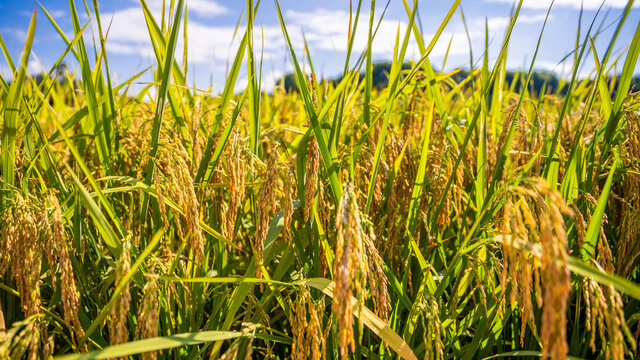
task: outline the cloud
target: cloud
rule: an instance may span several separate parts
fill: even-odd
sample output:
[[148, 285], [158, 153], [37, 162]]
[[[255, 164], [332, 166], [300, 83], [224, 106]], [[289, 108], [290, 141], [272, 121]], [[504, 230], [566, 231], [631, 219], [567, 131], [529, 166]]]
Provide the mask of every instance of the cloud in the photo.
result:
[[27, 36], [27, 32], [25, 30], [17, 28], [1, 28], [0, 31], [4, 34], [8, 34], [18, 40], [24, 42]]
[[[349, 30], [349, 12], [342, 10], [333, 10], [320, 8], [310, 11], [301, 11], [289, 10], [285, 12], [286, 23], [296, 54], [301, 57], [304, 44], [303, 31], [311, 52], [337, 53], [338, 58], [346, 53]], [[188, 43], [188, 61], [190, 65], [221, 64], [232, 61], [243, 35], [242, 29], [236, 33], [236, 26], [214, 26], [198, 18], [191, 18], [187, 25]], [[107, 49], [109, 53], [142, 57], [155, 61], [154, 55], [143, 14], [139, 7], [130, 7], [115, 12], [107, 41]], [[254, 31], [254, 51], [257, 57], [262, 55], [267, 63], [287, 58], [288, 49], [280, 28], [277, 24], [260, 26], [256, 24]], [[407, 27], [407, 19], [394, 19], [387, 16], [380, 23], [372, 48], [373, 55], [378, 59], [391, 59], [398, 31], [401, 42]], [[469, 44], [464, 31], [450, 31], [456, 27], [451, 25], [443, 34], [430, 54], [431, 58], [442, 58], [446, 52], [450, 41], [449, 56], [469, 54]], [[365, 16], [360, 18], [357, 31], [354, 37], [354, 58], [367, 48], [369, 19]], [[199, 15], [206, 14], [212, 15], [223, 10], [211, 5], [215, 2], [202, 0], [190, 0], [189, 5], [192, 13], [199, 11]], [[416, 60], [420, 57], [418, 47], [412, 36], [406, 54], [406, 58]], [[491, 32], [507, 22], [508, 18], [493, 18], [489, 20]], [[161, 9], [158, 0], [154, 0], [149, 6], [155, 17], [160, 19]], [[472, 41], [484, 36], [483, 21], [481, 26], [471, 32]], [[180, 35], [176, 55], [177, 60], [182, 61], [183, 36]], [[540, 20], [538, 15], [529, 17], [524, 16], [522, 22], [535, 22]], [[424, 38], [427, 43], [432, 39], [433, 34], [424, 34]], [[107, 17], [103, 14], [104, 22], [111, 21], [111, 16]], [[215, 73], [219, 73], [222, 67], [217, 66]], [[382, 12], [380, 8], [376, 13], [378, 17]], [[319, 63], [316, 68], [322, 69], [323, 65]]]
[[195, 15], [201, 17], [212, 17], [229, 13], [229, 9], [224, 6], [212, 1], [206, 0], [190, 0], [188, 3], [188, 11], [190, 15]]
[[[283, 71], [278, 70], [274, 70], [269, 72], [263, 72], [261, 77], [259, 86], [260, 86], [262, 91], [272, 92], [276, 84], [285, 74]], [[248, 78], [245, 76], [241, 76], [237, 81], [235, 85], [234, 92], [241, 92], [245, 90], [248, 85]]]
[[[535, 65], [535, 71], [541, 71], [550, 72], [564, 79], [570, 79], [573, 71], [573, 64], [572, 60], [561, 62], [557, 62], [545, 60], [536, 60]], [[592, 59], [587, 59], [582, 62], [577, 74], [577, 78], [580, 80], [592, 77], [595, 73], [596, 66]], [[511, 69], [523, 69], [522, 64], [518, 64], [512, 60], [507, 60], [507, 67]]]
[[[131, 7], [114, 12], [108, 21], [113, 17], [107, 40], [107, 50], [115, 54], [134, 55], [151, 58], [155, 57], [143, 13], [141, 7]], [[188, 62], [203, 63], [209, 63], [212, 58], [226, 58], [230, 48], [237, 47], [239, 42], [238, 35], [233, 39], [235, 28], [230, 26], [210, 26], [193, 19], [187, 23], [188, 44]], [[196, 14], [200, 17], [211, 17], [228, 12], [227, 8], [212, 1], [204, 0], [190, 0], [189, 4], [190, 14]], [[149, 3], [149, 8], [156, 19], [160, 19], [162, 2], [157, 0]], [[175, 57], [181, 58], [182, 54], [180, 50], [184, 45], [184, 37], [180, 35]], [[268, 44], [274, 44], [273, 39], [269, 39]]]
[[[289, 10], [285, 13], [288, 20], [289, 31], [293, 36], [300, 32], [295, 29], [304, 29], [306, 38], [313, 49], [346, 52], [349, 29], [349, 13], [341, 10], [318, 9], [310, 12]], [[386, 18], [381, 22], [372, 47], [372, 52], [376, 55], [389, 55], [393, 53], [396, 34], [400, 30], [401, 40], [407, 26], [407, 22]], [[358, 29], [354, 38], [354, 49], [359, 52], [366, 48], [368, 41], [368, 18], [361, 17], [358, 24]], [[380, 14], [381, 10], [375, 13]]]
[[42, 64], [38, 63], [40, 62], [32, 61], [35, 59], [31, 59], [28, 64], [27, 67], [27, 71], [30, 75], [35, 76], [33, 75], [41, 74], [47, 71]]
[[66, 12], [63, 10], [53, 10], [49, 11], [50, 15], [54, 18], [63, 18], [66, 16]]
[[[348, 35], [349, 13], [341, 10], [319, 9], [307, 12], [290, 10], [286, 12], [287, 23], [289, 31], [292, 35], [296, 34], [295, 28], [303, 28], [311, 50], [337, 51], [341, 53], [346, 52]], [[430, 54], [431, 59], [443, 58], [447, 51], [449, 56], [469, 56], [469, 41], [461, 23], [451, 22], [440, 37]], [[386, 17], [381, 22], [372, 47], [373, 55], [379, 59], [388, 59], [392, 56], [397, 32], [402, 42], [407, 25], [407, 21]], [[354, 38], [354, 53], [358, 54], [366, 48], [368, 39], [368, 17], [360, 17], [357, 33]], [[469, 29], [469, 36], [474, 46], [483, 41], [484, 37], [484, 20], [473, 20], [472, 25]], [[510, 22], [510, 17], [492, 17], [487, 19], [490, 37], [495, 33], [504, 31]], [[536, 24], [544, 21], [546, 13], [541, 14], [523, 15], [518, 17], [517, 24]], [[420, 57], [418, 47], [412, 35], [407, 50], [406, 58], [416, 60]], [[423, 36], [424, 42], [429, 43], [435, 34], [426, 32]], [[381, 14], [380, 10], [375, 14]]]
[[155, 56], [151, 47], [149, 46], [138, 46], [131, 44], [122, 43], [116, 42], [107, 42], [107, 53], [110, 53], [126, 55], [133, 55], [131, 54], [139, 55], [143, 57], [151, 57]]
[[[62, 10], [51, 9], [47, 9], [47, 10], [52, 17], [56, 19], [63, 18], [66, 16], [66, 11]], [[22, 16], [30, 18], [33, 14], [33, 13], [34, 12], [30, 11], [21, 10], [21, 11], [17, 12]]]
[[[490, 32], [505, 30], [509, 24], [511, 19], [510, 17], [491, 17], [487, 19], [487, 25]], [[545, 21], [546, 14], [538, 14], [534, 15], [519, 15], [516, 20], [516, 24], [532, 24], [541, 23]], [[553, 17], [551, 14], [549, 18], [550, 21]]]
[[[597, 10], [602, 3], [602, 0], [556, 0], [554, 3], [554, 8], [563, 7], [573, 7], [571, 8], [579, 9], [582, 5], [585, 10]], [[548, 9], [552, 2], [551, 0], [523, 0], [523, 8], [536, 9]], [[603, 8], [624, 8], [627, 4], [627, 0], [604, 0]], [[488, 0], [488, 2], [501, 3], [505, 3], [512, 4], [518, 2], [514, 0]], [[632, 6], [636, 8], [640, 7], [640, 4], [637, 3]]]
[[[210, 18], [228, 13], [229, 9], [215, 1], [209, 0], [190, 0], [186, 2], [188, 14], [190, 15], [194, 15], [201, 18]], [[162, 0], [149, 0], [147, 4], [152, 13], [157, 14], [159, 19], [162, 10], [163, 2]]]
[[0, 65], [0, 74], [4, 79], [5, 81], [9, 81], [12, 76], [12, 74], [11, 70], [8, 66], [2, 65]]

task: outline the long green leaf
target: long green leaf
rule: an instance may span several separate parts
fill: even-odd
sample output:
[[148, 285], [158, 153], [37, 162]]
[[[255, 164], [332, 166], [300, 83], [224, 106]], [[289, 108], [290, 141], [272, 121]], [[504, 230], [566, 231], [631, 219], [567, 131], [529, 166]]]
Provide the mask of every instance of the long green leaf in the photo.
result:
[[29, 58], [31, 54], [31, 48], [34, 40], [36, 25], [36, 9], [34, 9], [30, 22], [22, 55], [21, 64], [17, 74], [11, 84], [4, 105], [4, 122], [2, 136], [2, 142], [0, 151], [2, 162], [2, 171], [3, 179], [7, 186], [14, 186], [15, 172], [16, 140], [17, 130], [19, 125], [18, 121], [20, 113], [23, 88], [28, 65]]
[[122, 357], [178, 347], [186, 346], [232, 339], [244, 336], [250, 336], [250, 334], [244, 335], [240, 332], [224, 331], [200, 331], [198, 332], [186, 333], [164, 336], [128, 342], [123, 344], [109, 346], [103, 349], [81, 354], [71, 354], [54, 357], [54, 360], [78, 360], [101, 359], [109, 359]]
[[607, 203], [611, 189], [616, 168], [618, 164], [618, 159], [616, 159], [611, 168], [605, 184], [598, 199], [596, 208], [592, 215], [584, 240], [582, 247], [580, 250], [580, 257], [582, 261], [588, 261], [593, 257], [600, 233], [601, 225]]
[[[164, 63], [159, 70], [162, 75], [162, 79], [159, 91], [156, 105], [156, 109], [151, 137], [149, 158], [145, 175], [145, 183], [151, 186], [153, 178], [155, 158], [157, 153], [160, 136], [165, 104], [170, 83], [171, 67], [174, 62], [174, 55], [180, 28], [181, 19], [184, 6], [184, 0], [178, 0], [178, 3], [172, 29], [171, 34], [164, 58]], [[149, 197], [144, 194], [140, 210], [140, 217], [142, 220], [146, 219], [149, 202]]]

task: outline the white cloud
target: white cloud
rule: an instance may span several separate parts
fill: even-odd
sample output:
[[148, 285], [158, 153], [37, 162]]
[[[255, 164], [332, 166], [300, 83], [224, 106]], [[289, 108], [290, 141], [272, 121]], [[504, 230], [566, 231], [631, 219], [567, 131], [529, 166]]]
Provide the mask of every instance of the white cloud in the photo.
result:
[[[303, 28], [311, 50], [319, 50], [345, 52], [347, 47], [349, 12], [338, 10], [319, 9], [311, 12], [294, 11], [290, 10], [286, 12], [287, 23], [290, 34], [294, 37], [296, 28]], [[430, 54], [431, 59], [443, 58], [449, 46], [449, 56], [469, 55], [469, 43], [466, 32], [462, 28], [461, 24], [452, 22], [442, 34]], [[402, 42], [408, 21], [393, 19], [387, 17], [381, 22], [372, 47], [373, 55], [379, 59], [388, 59], [392, 56], [398, 30], [400, 31], [400, 38]], [[362, 16], [354, 40], [354, 53], [357, 55], [366, 48], [368, 39], [368, 18]], [[492, 17], [487, 20], [490, 36], [505, 29], [509, 22], [510, 17]], [[484, 20], [476, 20], [469, 30], [469, 36], [473, 44], [476, 44], [484, 38]], [[546, 14], [520, 15], [517, 23], [539, 23], [544, 21]], [[406, 58], [417, 60], [420, 56], [417, 44], [412, 36], [408, 47]], [[433, 34], [423, 33], [425, 43], [430, 43]], [[375, 13], [380, 14], [381, 10]]]
[[8, 34], [18, 40], [24, 42], [27, 36], [27, 32], [24, 30], [17, 28], [2, 28], [0, 31], [4, 34]]
[[139, 55], [146, 58], [153, 57], [154, 55], [153, 51], [150, 46], [136, 46], [136, 45], [117, 42], [111, 42], [107, 41], [107, 53], [110, 53], [126, 55]]
[[[141, 7], [132, 7], [116, 11], [112, 14], [113, 18], [107, 40], [108, 51], [119, 54], [137, 55], [154, 59], [154, 55], [148, 31]], [[192, 19], [187, 25], [189, 61], [197, 63], [209, 63], [213, 57], [218, 58], [226, 58], [230, 48], [239, 43], [238, 34], [232, 44], [232, 37], [236, 28], [229, 26], [209, 26]], [[189, 1], [190, 13], [196, 13], [200, 16], [212, 16], [226, 12], [226, 8], [212, 1], [200, 0]], [[149, 5], [153, 15], [159, 21], [161, 14], [161, 1], [153, 1]], [[181, 48], [183, 44], [183, 36], [180, 36], [176, 56], [180, 59], [182, 55]], [[107, 19], [111, 22], [111, 16]], [[268, 43], [273, 44], [273, 40]]]
[[39, 63], [34, 61], [29, 61], [28, 65], [27, 66], [27, 72], [31, 75], [33, 76], [38, 74], [42, 74], [42, 73], [47, 71], [48, 70], [44, 70], [43, 66]]
[[[510, 17], [491, 17], [487, 19], [487, 25], [490, 32], [505, 30], [509, 24], [511, 19]], [[516, 24], [532, 24], [541, 23], [545, 21], [546, 14], [539, 14], [535, 15], [519, 15], [516, 20]], [[550, 21], [553, 17], [551, 14], [549, 18]]]
[[[229, 13], [229, 9], [215, 1], [209, 0], [188, 0], [186, 4], [189, 14], [204, 18], [209, 18]], [[146, 2], [150, 10], [159, 17], [162, 10], [163, 0], [150, 0]]]
[[0, 74], [4, 79], [5, 81], [9, 81], [12, 76], [12, 74], [11, 70], [8, 66], [2, 65], [0, 65]]
[[[582, 3], [583, 8], [587, 10], [597, 10], [603, 2], [602, 0], [555, 0], [554, 4], [554, 8], [561, 7], [570, 7], [578, 9], [580, 8]], [[523, 8], [538, 9], [548, 9], [552, 2], [551, 0], [523, 0]], [[603, 8], [611, 7], [612, 8], [621, 8], [627, 6], [627, 0], [604, 0], [604, 4]], [[490, 2], [508, 3], [511, 4], [518, 2], [514, 0], [487, 0]], [[640, 4], [637, 3], [632, 6], [636, 8], [640, 7]]]
[[216, 2], [207, 0], [189, 0], [187, 4], [189, 14], [198, 16], [203, 17], [211, 17], [228, 13], [229, 11], [225, 6], [221, 5]]
[[[549, 72], [553, 72], [559, 75], [563, 76], [567, 75], [567, 72], [570, 72], [572, 64], [566, 61], [561, 63], [556, 62], [552, 61], [542, 60], [536, 60], [535, 67], [536, 69], [545, 71]], [[513, 67], [513, 64], [509, 65]]]
[[[308, 12], [290, 10], [286, 11], [286, 16], [289, 20], [288, 27], [290, 33], [294, 38], [299, 32], [294, 29], [303, 28], [307, 40], [313, 49], [346, 52], [349, 28], [349, 12], [338, 10], [318, 9], [314, 11]], [[401, 39], [407, 26], [407, 22], [386, 18], [381, 22], [372, 47], [372, 52], [376, 55], [392, 55], [396, 36], [399, 28]], [[368, 40], [368, 19], [361, 17], [358, 24], [358, 30], [355, 35], [354, 42], [354, 49], [359, 52], [366, 48]]]
[[53, 10], [49, 11], [50, 15], [54, 18], [63, 18], [66, 16], [66, 12], [63, 10]]
[[[63, 18], [66, 14], [67, 13], [63, 10], [50, 9], [46, 8], [48, 12], [52, 17], [57, 19], [59, 18]], [[22, 10], [18, 12], [21, 16], [22, 16], [30, 18], [33, 14], [33, 12], [31, 11]]]
[[[279, 70], [275, 70], [268, 72], [263, 72], [259, 85], [261, 87], [261, 91], [265, 91], [269, 92], [273, 91], [276, 84], [282, 77], [285, 73]], [[238, 78], [235, 85], [234, 92], [238, 93], [244, 91], [247, 87], [249, 83], [247, 76], [243, 76]]]
[[135, 44], [143, 43], [148, 44], [150, 40], [142, 9], [138, 7], [135, 7], [117, 11], [108, 17], [104, 13], [101, 17], [104, 24], [110, 21], [113, 15], [113, 20], [109, 29], [107, 43], [111, 42]]

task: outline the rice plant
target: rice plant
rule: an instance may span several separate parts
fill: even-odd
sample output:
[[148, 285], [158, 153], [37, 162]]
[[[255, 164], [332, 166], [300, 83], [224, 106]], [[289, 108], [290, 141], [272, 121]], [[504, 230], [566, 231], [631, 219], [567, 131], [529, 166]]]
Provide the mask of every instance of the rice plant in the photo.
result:
[[[166, 2], [160, 19], [140, 0], [157, 65], [118, 84], [111, 78], [98, 2], [85, 4], [86, 23], [72, 0], [68, 1], [74, 33], [66, 34], [42, 4], [33, 12], [21, 59], [12, 59], [1, 37], [0, 42], [12, 79], [0, 79], [1, 144], [0, 221], [0, 359], [129, 359], [287, 359], [483, 359], [503, 357], [620, 359], [637, 357], [640, 329], [640, 94], [630, 85], [640, 51], [640, 22], [629, 15], [634, 1], [628, 2], [604, 53], [597, 53], [593, 40], [601, 35], [595, 17], [586, 33], [578, 34], [571, 73], [556, 86], [533, 87], [532, 76], [547, 20], [541, 28], [528, 71], [508, 80], [506, 66], [511, 33], [517, 23], [522, 1], [515, 4], [495, 62], [489, 63], [487, 40], [482, 65], [467, 72], [436, 72], [428, 57], [461, 2], [454, 0], [433, 38], [424, 38], [417, 23], [418, 1], [403, 0], [407, 18], [406, 28], [398, 30], [386, 88], [373, 87], [372, 45], [382, 16], [374, 2], [352, 4], [349, 35], [367, 23], [368, 47], [360, 54], [349, 36], [343, 75], [336, 82], [316, 77], [312, 56], [294, 46], [279, 3], [275, 3], [295, 82], [295, 91], [285, 88], [284, 79], [267, 93], [261, 83], [261, 54], [255, 52], [254, 19], [261, 3], [247, 0], [245, 17], [236, 30], [240, 40], [221, 92], [201, 91], [188, 85], [184, 65], [177, 60], [178, 38], [188, 16], [184, 0]], [[54, 66], [38, 80], [26, 71], [37, 24], [51, 23], [68, 46]], [[628, 22], [637, 28], [630, 44], [618, 44], [619, 29]], [[152, 73], [155, 81], [135, 93], [129, 89], [143, 73]], [[597, 64], [587, 78], [578, 75], [588, 56]], [[250, 80], [237, 92], [238, 76], [245, 68]], [[406, 48], [415, 41], [420, 59], [409, 59]], [[58, 65], [70, 57], [79, 65], [76, 71]], [[89, 42], [92, 19], [98, 28]]]

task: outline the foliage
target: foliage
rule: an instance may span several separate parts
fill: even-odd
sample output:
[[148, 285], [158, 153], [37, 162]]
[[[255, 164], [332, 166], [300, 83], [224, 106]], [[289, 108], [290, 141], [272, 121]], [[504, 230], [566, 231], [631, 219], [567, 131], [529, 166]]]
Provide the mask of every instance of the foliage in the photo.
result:
[[[164, 358], [382, 358], [427, 359], [514, 357], [628, 358], [636, 356], [640, 317], [640, 196], [640, 95], [633, 92], [632, 77], [640, 50], [640, 26], [628, 16], [633, 2], [625, 8], [606, 53], [597, 55], [592, 40], [603, 35], [590, 29], [578, 35], [570, 79], [557, 79], [534, 73], [535, 55], [528, 72], [507, 73], [507, 48], [522, 2], [515, 7], [495, 63], [490, 65], [486, 47], [481, 66], [469, 72], [438, 73], [428, 57], [459, 4], [456, 0], [428, 44], [416, 25], [417, 0], [406, 4], [408, 23], [398, 34], [391, 63], [371, 65], [371, 47], [357, 55], [349, 37], [344, 74], [334, 82], [315, 78], [312, 58], [293, 49], [279, 3], [275, 4], [294, 72], [268, 95], [260, 85], [261, 55], [254, 52], [253, 21], [260, 4], [248, 0], [242, 38], [222, 92], [216, 95], [188, 87], [183, 65], [174, 56], [180, 27], [188, 21], [184, 0], [173, 1], [160, 18], [154, 18], [145, 1], [140, 2], [158, 66], [112, 85], [97, 1], [85, 7], [90, 19], [97, 20], [97, 41], [90, 42], [73, 0], [69, 1], [75, 32], [68, 38], [42, 5], [37, 16], [52, 23], [68, 46], [50, 72], [36, 79], [26, 72], [36, 24], [34, 12], [21, 61], [16, 66], [0, 40], [13, 80], [0, 79], [0, 111], [2, 118], [0, 220], [0, 358], [41, 358], [80, 359], [121, 357]], [[366, 23], [371, 45], [380, 17], [372, 0], [368, 16], [361, 1], [352, 9], [351, 34]], [[634, 38], [622, 55], [613, 53], [622, 23], [637, 26]], [[156, 81], [132, 95], [129, 87], [146, 71], [152, 71]], [[234, 95], [238, 74], [244, 65], [251, 77], [246, 90]], [[60, 65], [68, 54], [80, 63], [79, 80]], [[578, 79], [578, 71], [590, 55], [597, 65], [589, 79]], [[410, 41], [416, 41], [422, 58], [411, 63], [404, 57]], [[305, 57], [312, 76], [303, 73], [299, 62]], [[62, 82], [51, 76], [58, 70], [68, 81]]]

